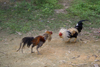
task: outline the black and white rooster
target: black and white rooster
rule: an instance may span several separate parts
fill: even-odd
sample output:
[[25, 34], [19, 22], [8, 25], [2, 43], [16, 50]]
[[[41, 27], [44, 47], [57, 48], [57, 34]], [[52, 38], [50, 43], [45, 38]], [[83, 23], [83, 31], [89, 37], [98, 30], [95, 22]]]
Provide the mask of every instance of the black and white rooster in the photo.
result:
[[74, 28], [64, 29], [66, 28], [61, 28], [59, 32], [60, 39], [61, 37], [65, 42], [69, 42], [71, 38], [75, 38], [74, 42], [76, 42], [77, 37], [79, 33], [80, 33], [83, 28], [83, 23], [81, 22], [85, 21], [89, 21], [87, 20], [80, 20], [76, 25]]

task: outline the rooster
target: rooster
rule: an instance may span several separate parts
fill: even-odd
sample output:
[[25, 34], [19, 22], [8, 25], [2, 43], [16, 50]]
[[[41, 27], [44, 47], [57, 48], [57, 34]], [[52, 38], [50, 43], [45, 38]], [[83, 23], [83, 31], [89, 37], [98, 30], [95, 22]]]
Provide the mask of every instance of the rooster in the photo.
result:
[[[51, 41], [52, 37], [51, 38], [52, 32], [51, 31], [47, 31], [42, 35], [40, 35], [31, 40], [28, 40], [32, 43], [26, 45], [28, 46], [26, 47], [30, 47], [31, 46], [31, 53], [33, 53], [33, 47], [36, 46], [38, 47], [36, 48], [39, 55], [40, 54], [38, 50], [38, 48], [42, 46], [45, 42], [46, 40]], [[23, 47], [24, 47], [26, 43], [24, 43], [22, 47], [22, 54], [23, 52]], [[22, 43], [21, 42], [19, 49], [16, 51], [19, 51], [21, 47]], [[23, 43], [23, 38], [22, 41]], [[30, 45], [32, 44], [32, 46]]]
[[51, 41], [52, 37], [51, 38], [52, 32], [46, 31], [44, 35], [43, 33], [43, 36], [38, 36], [34, 38], [36, 39], [32, 40], [32, 42], [33, 44], [31, 48], [31, 53], [33, 53], [33, 47], [36, 46], [37, 46], [36, 51], [37, 49], [38, 54], [40, 54], [38, 50], [38, 48], [42, 46], [46, 41], [46, 40]]
[[59, 34], [60, 38], [64, 38], [62, 39], [66, 42], [69, 42], [71, 38], [75, 38], [74, 42], [76, 42], [77, 37], [79, 33], [80, 33], [83, 28], [83, 23], [81, 22], [85, 21], [89, 21], [87, 20], [80, 20], [76, 25], [74, 28], [65, 29], [63, 28], [60, 29]]

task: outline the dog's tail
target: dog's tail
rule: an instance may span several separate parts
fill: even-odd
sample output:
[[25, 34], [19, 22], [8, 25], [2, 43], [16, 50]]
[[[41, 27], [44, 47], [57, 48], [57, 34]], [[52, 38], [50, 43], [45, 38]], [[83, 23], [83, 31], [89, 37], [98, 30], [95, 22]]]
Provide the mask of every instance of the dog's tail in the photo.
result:
[[22, 45], [22, 43], [21, 41], [19, 49], [18, 48], [17, 53], [20, 49]]

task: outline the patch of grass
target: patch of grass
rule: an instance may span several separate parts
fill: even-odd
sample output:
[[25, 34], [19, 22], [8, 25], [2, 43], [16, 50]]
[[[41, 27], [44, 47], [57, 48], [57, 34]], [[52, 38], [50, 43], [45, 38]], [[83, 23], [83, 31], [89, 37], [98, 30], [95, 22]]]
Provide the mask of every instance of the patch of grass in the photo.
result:
[[86, 26], [98, 28], [100, 27], [99, 24], [100, 26], [100, 18], [99, 20], [100, 16], [100, 1], [98, 0], [95, 1], [91, 0], [83, 0], [85, 1], [81, 0], [74, 0], [71, 5], [68, 9], [66, 9], [68, 12], [68, 16], [71, 18], [79, 17], [77, 18], [81, 19], [85, 19], [90, 20], [90, 24], [88, 23], [87, 22]]
[[1, 41], [4, 39], [0, 38], [0, 42]]
[[16, 31], [19, 32], [23, 32], [23, 33], [27, 32], [31, 30], [41, 30], [45, 29], [56, 30], [60, 28], [60, 27], [64, 27], [68, 28], [70, 27], [74, 27], [79, 20], [87, 19], [91, 21], [89, 22], [85, 22], [84, 25], [88, 29], [89, 27], [93, 28], [91, 27], [99, 28], [100, 26], [100, 19], [99, 21], [100, 15], [100, 11], [99, 7], [100, 9], [99, 3], [100, 5], [100, 1], [95, 1], [95, 2], [92, 0], [76, 0], [72, 1], [72, 3], [68, 9], [66, 9], [68, 13], [66, 14], [59, 13], [59, 14], [54, 13], [54, 9], [58, 8], [56, 9], [62, 8], [62, 6], [58, 4], [57, 5], [58, 0], [45, 0], [41, 1], [39, 0], [35, 0], [31, 2], [22, 1], [20, 2], [16, 2], [16, 4], [13, 4], [15, 5], [9, 7], [9, 9], [0, 9], [0, 27], [3, 29], [9, 30], [11, 34], [12, 33], [15, 33]]
[[95, 38], [100, 39], [100, 36], [96, 36]]
[[[13, 4], [15, 5], [9, 7], [9, 9], [0, 9], [0, 15], [1, 13], [0, 18], [1, 23], [0, 21], [0, 27], [1, 27], [8, 30], [12, 33], [15, 33], [16, 31], [25, 33], [26, 32], [27, 32], [33, 29], [40, 30], [47, 29], [45, 28], [50, 29], [50, 26], [54, 24], [55, 23], [51, 24], [53, 23], [50, 24], [47, 19], [51, 17], [54, 13], [54, 9], [56, 8], [60, 8], [60, 5], [56, 6], [58, 1], [56, 0], [46, 0], [42, 1], [38, 1], [26, 2], [27, 1], [16, 2], [16, 4]], [[41, 3], [42, 2], [44, 3]], [[34, 3], [36, 4], [33, 4]], [[49, 24], [51, 25], [48, 25]]]

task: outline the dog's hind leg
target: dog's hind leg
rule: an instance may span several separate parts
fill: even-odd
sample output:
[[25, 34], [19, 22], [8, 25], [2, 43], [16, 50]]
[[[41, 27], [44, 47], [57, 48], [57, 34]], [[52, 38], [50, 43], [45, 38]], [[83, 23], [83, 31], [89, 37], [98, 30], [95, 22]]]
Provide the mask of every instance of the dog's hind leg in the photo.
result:
[[18, 48], [17, 52], [20, 50], [22, 43], [21, 41], [19, 49]]

